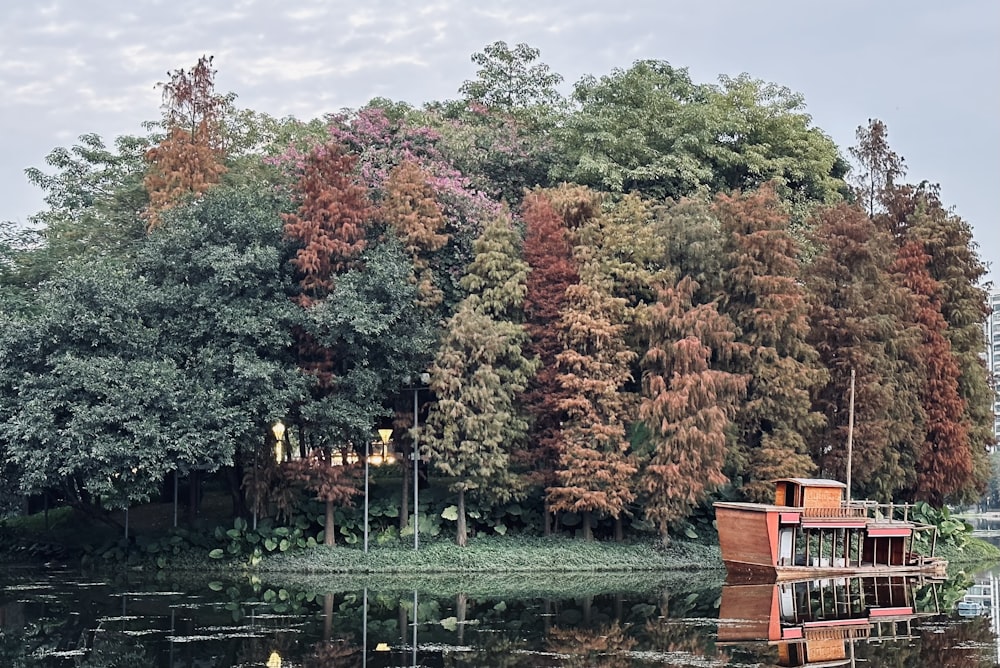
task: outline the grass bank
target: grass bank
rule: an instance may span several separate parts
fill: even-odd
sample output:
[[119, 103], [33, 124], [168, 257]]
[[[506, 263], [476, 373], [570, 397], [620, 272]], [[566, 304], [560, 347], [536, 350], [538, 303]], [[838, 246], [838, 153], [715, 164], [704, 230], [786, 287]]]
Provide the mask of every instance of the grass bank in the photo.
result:
[[411, 545], [372, 546], [367, 554], [356, 547], [319, 546], [306, 550], [270, 555], [259, 564], [262, 572], [287, 571], [322, 574], [350, 573], [363, 574], [487, 573], [496, 574], [565, 572], [586, 573], [615, 572], [686, 571], [723, 568], [718, 547], [690, 541], [675, 541], [665, 549], [654, 542], [640, 543], [587, 542], [563, 537], [509, 537], [491, 536], [471, 539], [464, 549], [448, 541], [425, 542], [415, 551]]

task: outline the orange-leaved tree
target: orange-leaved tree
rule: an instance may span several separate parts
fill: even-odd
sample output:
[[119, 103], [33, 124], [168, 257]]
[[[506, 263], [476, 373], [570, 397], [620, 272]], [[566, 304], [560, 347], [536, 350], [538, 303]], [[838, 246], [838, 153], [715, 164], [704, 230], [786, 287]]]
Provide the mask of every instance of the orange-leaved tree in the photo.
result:
[[773, 479], [785, 477], [805, 477], [817, 471], [809, 450], [810, 437], [825, 423], [823, 415], [812, 408], [811, 394], [829, 380], [815, 349], [807, 342], [809, 308], [799, 276], [798, 247], [789, 230], [789, 217], [770, 183], [755, 192], [717, 196], [713, 209], [724, 235], [724, 290], [720, 310], [729, 316], [737, 327], [737, 341], [741, 343], [729, 371], [750, 377], [746, 400], [741, 403], [734, 419], [738, 439], [730, 460], [732, 475], [744, 475], [743, 492], [754, 501], [769, 502], [773, 499]]
[[164, 114], [163, 123], [166, 135], [160, 143], [147, 151], [146, 156], [149, 166], [143, 182], [150, 198], [146, 213], [147, 231], [162, 225], [162, 212], [189, 197], [200, 195], [217, 183], [226, 170], [222, 134], [222, 117], [232, 102], [232, 96], [216, 94], [214, 86], [215, 71], [212, 67], [212, 56], [202, 56], [191, 70], [178, 69], [170, 74], [170, 81], [158, 84], [162, 89]]
[[642, 381], [643, 398], [639, 408], [639, 416], [649, 433], [653, 451], [641, 477], [641, 488], [647, 495], [645, 515], [657, 525], [663, 542], [667, 543], [670, 525], [686, 516], [711, 491], [728, 482], [723, 470], [728, 445], [726, 430], [735, 411], [736, 403], [745, 391], [748, 378], [725, 371], [720, 368], [730, 360], [736, 347], [734, 328], [730, 319], [718, 313], [715, 303], [692, 306], [692, 296], [697, 289], [693, 280], [686, 276], [675, 286], [662, 289], [659, 301], [650, 307], [647, 322], [648, 349], [642, 359], [643, 376]]

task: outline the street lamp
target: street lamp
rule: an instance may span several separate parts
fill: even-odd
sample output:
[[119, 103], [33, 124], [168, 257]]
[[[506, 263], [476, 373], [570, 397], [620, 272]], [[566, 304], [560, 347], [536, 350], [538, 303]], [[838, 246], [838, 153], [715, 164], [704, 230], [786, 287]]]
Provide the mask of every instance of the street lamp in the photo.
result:
[[[368, 553], [369, 539], [369, 474], [370, 442], [366, 442], [365, 469], [365, 490], [364, 513], [364, 553]], [[382, 443], [384, 453], [385, 447], [388, 443], [393, 430], [384, 428], [378, 430], [379, 435]], [[378, 462], [384, 461], [384, 455]]]
[[283, 459], [283, 441], [286, 429], [285, 425], [279, 420], [272, 427], [272, 432], [275, 438], [275, 444], [274, 449], [276, 462], [281, 463]]

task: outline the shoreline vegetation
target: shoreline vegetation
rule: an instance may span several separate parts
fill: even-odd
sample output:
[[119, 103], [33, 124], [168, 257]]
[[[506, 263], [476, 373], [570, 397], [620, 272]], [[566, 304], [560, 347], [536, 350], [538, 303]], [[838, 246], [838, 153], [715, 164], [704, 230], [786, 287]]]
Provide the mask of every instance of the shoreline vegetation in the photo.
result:
[[[694, 577], [724, 580], [725, 572], [718, 545], [708, 535], [696, 540], [675, 539], [665, 546], [656, 539], [624, 541], [587, 541], [567, 536], [534, 537], [513, 535], [472, 537], [464, 548], [457, 546], [449, 537], [423, 538], [415, 551], [411, 539], [395, 539], [389, 543], [372, 542], [367, 555], [359, 545], [315, 546], [265, 554], [251, 564], [245, 553], [229, 554], [218, 560], [209, 557], [214, 526], [187, 533], [189, 537], [168, 559], [158, 561], [156, 551], [148, 548], [154, 543], [164, 544], [177, 533], [161, 523], [152, 522], [137, 508], [128, 543], [112, 526], [83, 518], [66, 507], [50, 510], [47, 524], [42, 513], [0, 521], [3, 560], [13, 563], [22, 562], [73, 564], [83, 561], [96, 568], [127, 563], [136, 571], [250, 573], [269, 578], [349, 577], [363, 581], [367, 578], [401, 578], [482, 576], [506, 579], [533, 576], [550, 577], [573, 572], [575, 578], [611, 576], [631, 583], [688, 573]], [[1000, 547], [974, 536], [961, 545], [940, 541], [936, 553], [949, 561], [949, 575], [1000, 562]]]

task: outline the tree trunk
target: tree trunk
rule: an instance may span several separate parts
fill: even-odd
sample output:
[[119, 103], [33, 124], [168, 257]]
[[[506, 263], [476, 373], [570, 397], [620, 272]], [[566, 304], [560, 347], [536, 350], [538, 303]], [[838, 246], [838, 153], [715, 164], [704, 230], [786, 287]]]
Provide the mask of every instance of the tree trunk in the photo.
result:
[[456, 542], [460, 547], [465, 547], [467, 543], [467, 533], [465, 507], [465, 491], [463, 487], [458, 490], [458, 504], [457, 521]]
[[407, 465], [408, 460], [404, 455], [401, 463], [402, 469], [402, 488], [399, 519], [399, 529], [401, 535], [408, 525], [409, 512], [410, 482], [410, 466]]
[[552, 533], [552, 519], [547, 498], [543, 503], [543, 530], [545, 536], [550, 536]]
[[457, 623], [458, 643], [460, 646], [464, 644], [464, 630], [467, 613], [467, 595], [464, 593], [458, 593], [456, 596], [456, 613]]
[[333, 502], [329, 500], [325, 502], [325, 520], [324, 545], [331, 546], [335, 544], [335, 540], [334, 507]]
[[587, 542], [593, 541], [592, 524], [592, 511], [583, 511], [582, 516], [582, 525], [583, 539]]
[[194, 526], [197, 517], [199, 489], [199, 472], [193, 469], [189, 472], [188, 479], [188, 496], [187, 519], [189, 526]]
[[614, 537], [615, 541], [619, 543], [623, 541], [624, 537], [623, 524], [623, 520], [621, 514], [615, 518], [614, 531]]
[[324, 595], [323, 620], [323, 640], [327, 642], [330, 638], [332, 630], [334, 607], [334, 594], [329, 592]]

